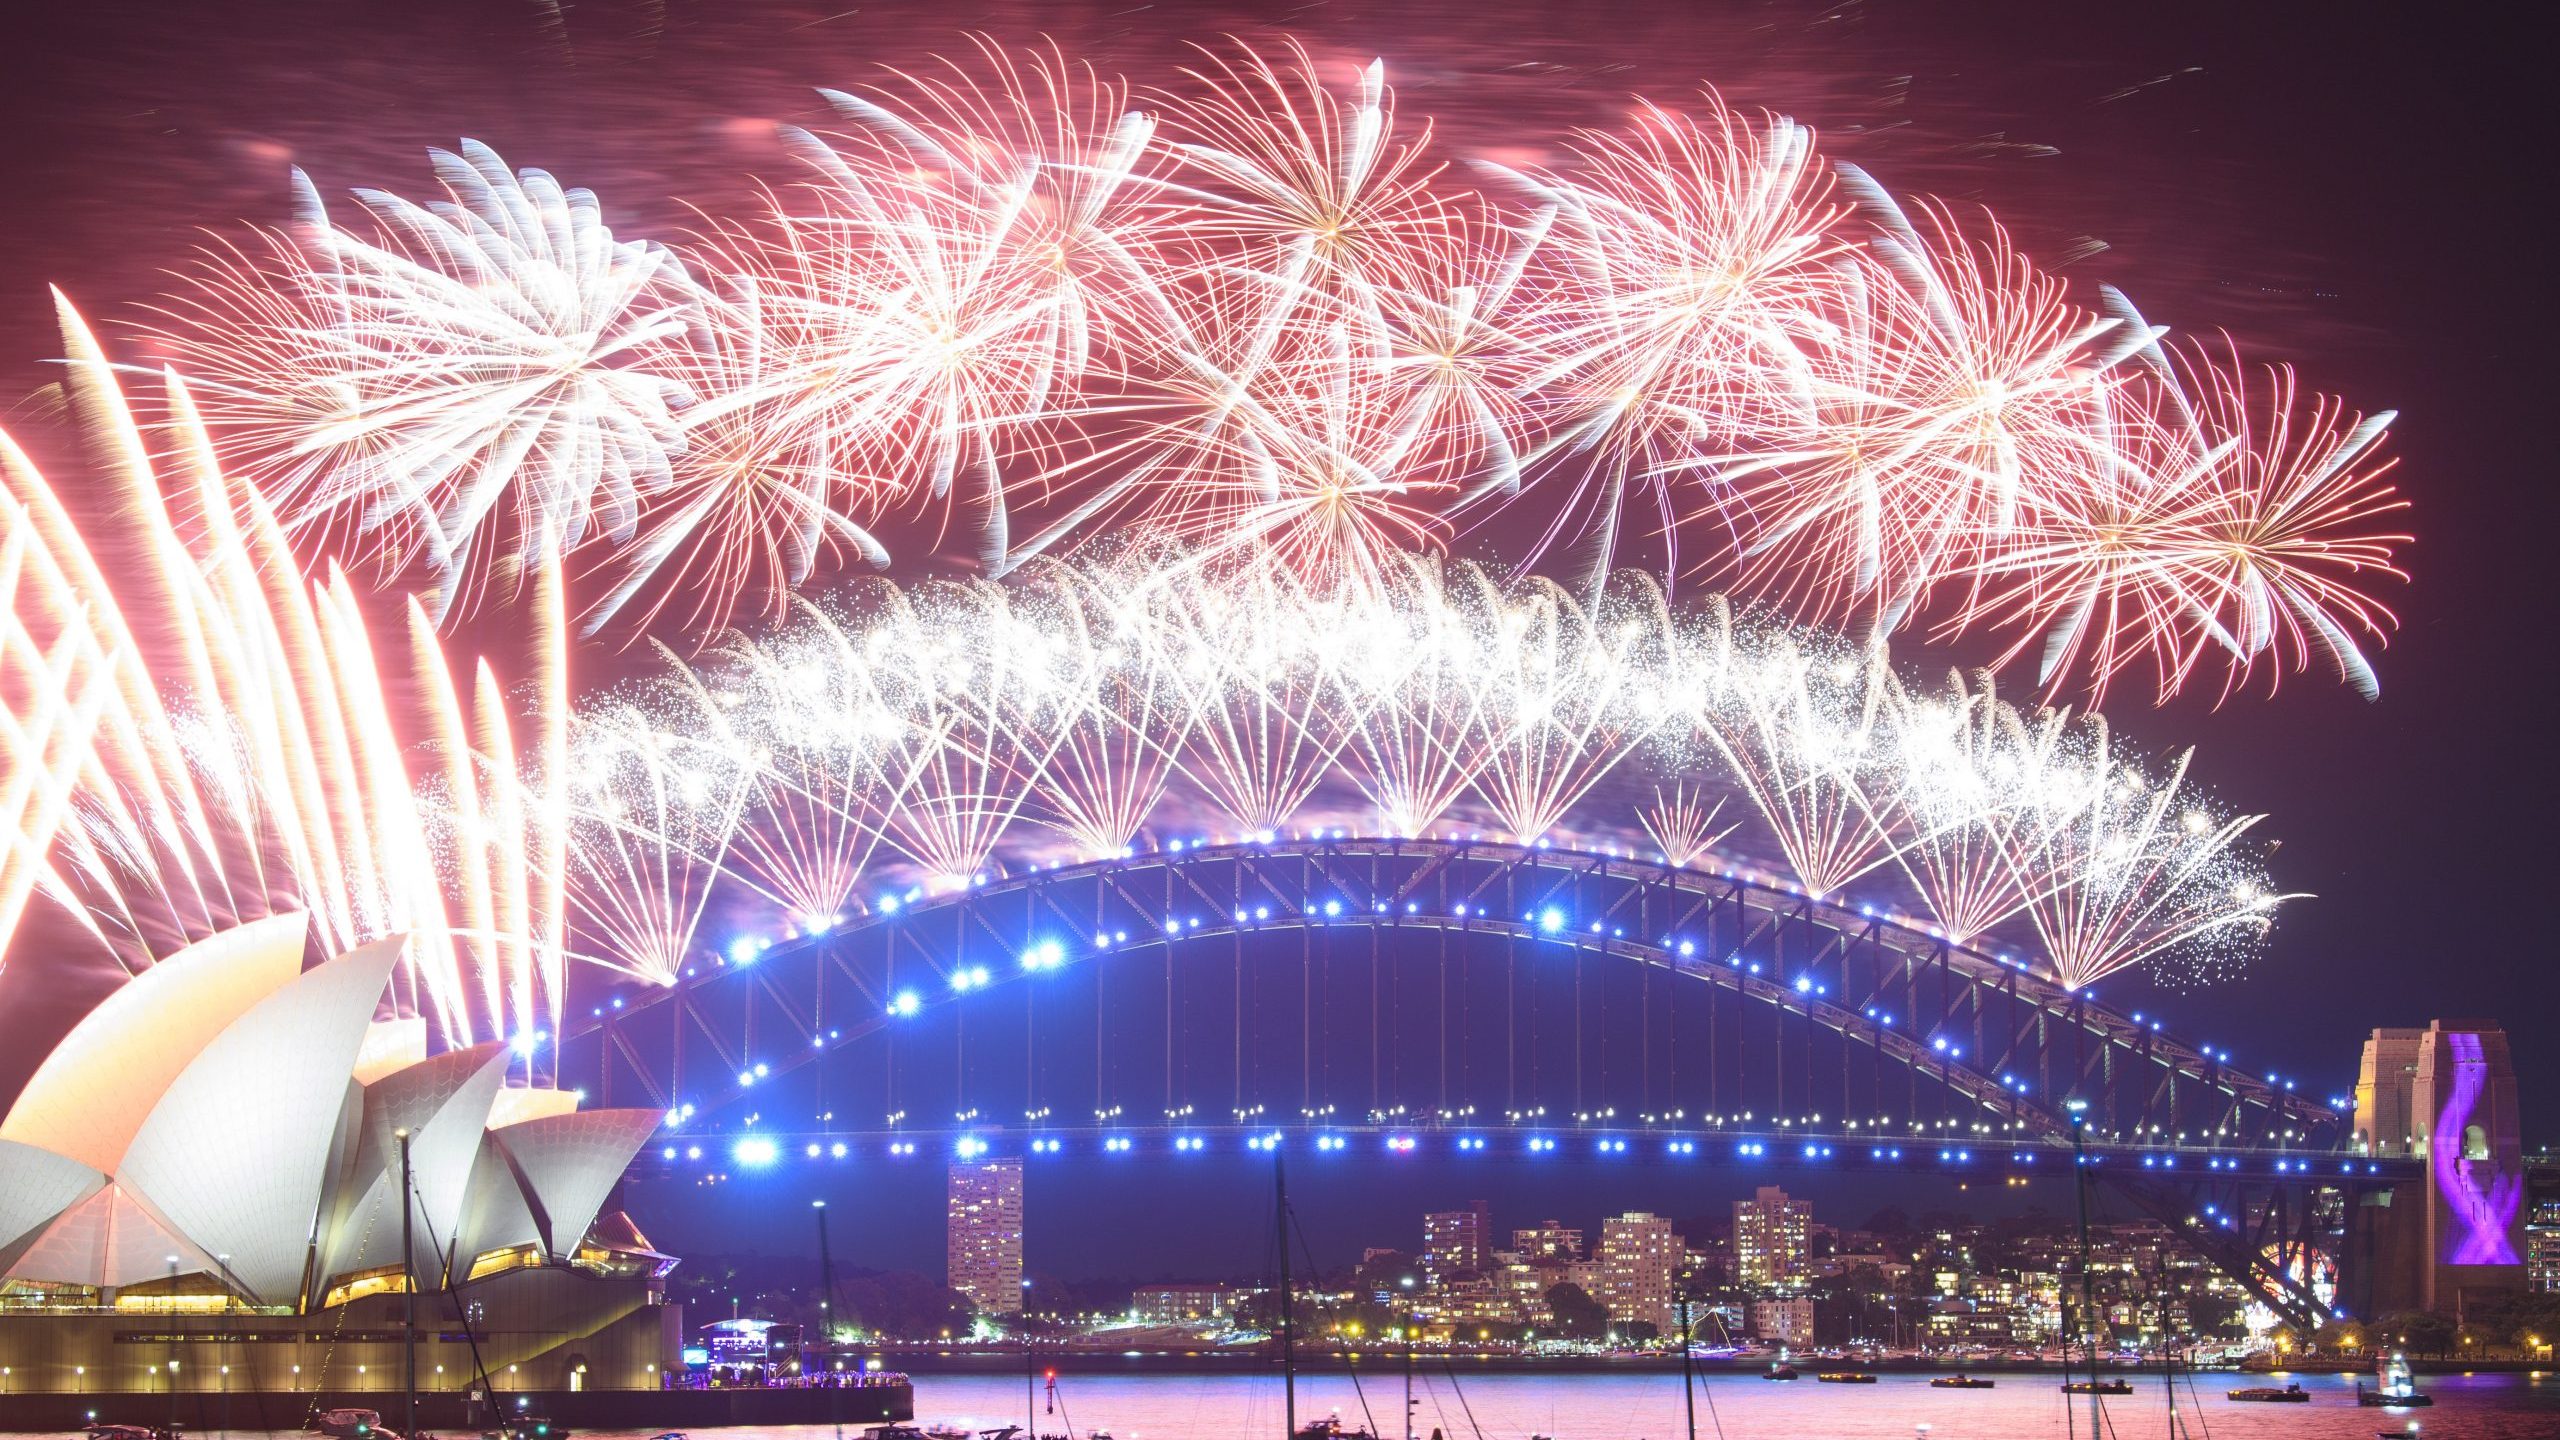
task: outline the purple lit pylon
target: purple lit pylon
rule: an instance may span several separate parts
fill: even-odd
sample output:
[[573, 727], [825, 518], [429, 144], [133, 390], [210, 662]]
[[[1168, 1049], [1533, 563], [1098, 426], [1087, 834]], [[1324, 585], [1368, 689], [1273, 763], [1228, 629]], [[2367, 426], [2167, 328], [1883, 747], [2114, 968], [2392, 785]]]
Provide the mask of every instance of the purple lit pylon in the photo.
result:
[[2488, 1072], [2479, 1036], [2460, 1032], [2449, 1037], [2455, 1060], [2454, 1090], [2437, 1118], [2430, 1153], [2434, 1180], [2456, 1223], [2445, 1244], [2445, 1263], [2467, 1265], [2499, 1265], [2519, 1263], [2508, 1233], [2521, 1203], [2522, 1175], [2498, 1173], [2493, 1153], [2474, 1161], [2466, 1144], [2467, 1132]]

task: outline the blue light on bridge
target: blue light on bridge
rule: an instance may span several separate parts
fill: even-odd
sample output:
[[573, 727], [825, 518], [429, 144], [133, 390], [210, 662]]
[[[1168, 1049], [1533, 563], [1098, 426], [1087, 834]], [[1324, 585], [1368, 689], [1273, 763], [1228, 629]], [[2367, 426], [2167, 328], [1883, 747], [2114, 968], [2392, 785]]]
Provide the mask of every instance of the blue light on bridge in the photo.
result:
[[1133, 1147], [1133, 1141], [1127, 1136], [1111, 1136], [1104, 1141], [1104, 1150], [1108, 1153], [1128, 1153]]
[[732, 964], [741, 966], [750, 965], [759, 957], [767, 943], [748, 937], [742, 937], [732, 942], [728, 950], [728, 957]]
[[1337, 1152], [1343, 1150], [1347, 1143], [1342, 1136], [1330, 1134], [1317, 1136], [1316, 1149], [1323, 1152]]
[[1386, 1148], [1391, 1152], [1399, 1154], [1410, 1154], [1418, 1147], [1416, 1138], [1408, 1134], [1399, 1134], [1388, 1137], [1385, 1142]]
[[917, 1149], [916, 1143], [911, 1141], [893, 1141], [887, 1147], [888, 1153], [894, 1156], [913, 1156]]
[[965, 993], [984, 986], [991, 982], [989, 972], [982, 966], [969, 966], [955, 970], [950, 977], [950, 986], [954, 993]]
[[1627, 1148], [1626, 1140], [1604, 1137], [1596, 1142], [1597, 1153], [1608, 1154], [1624, 1154]]
[[1457, 1148], [1461, 1151], [1483, 1151], [1486, 1147], [1486, 1141], [1483, 1137], [1475, 1136], [1462, 1136], [1457, 1141]]
[[752, 1136], [738, 1140], [733, 1147], [732, 1158], [740, 1166], [750, 1168], [764, 1168], [773, 1165], [779, 1158], [779, 1147], [772, 1139], [760, 1136]]
[[1536, 1136], [1529, 1139], [1527, 1143], [1527, 1148], [1530, 1152], [1541, 1154], [1554, 1152], [1557, 1143], [1552, 1137]]
[[917, 991], [910, 989], [901, 991], [892, 999], [887, 1008], [890, 1015], [901, 1018], [911, 1017], [919, 1013], [922, 1003]]
[[1754, 1157], [1764, 1156], [1766, 1152], [1766, 1147], [1764, 1142], [1745, 1141], [1739, 1143], [1736, 1148], [1736, 1153], [1741, 1156]]
[[1053, 939], [1036, 943], [1023, 952], [1020, 964], [1025, 971], [1035, 972], [1057, 969], [1065, 963], [1066, 953], [1063, 944]]
[[1030, 1141], [1029, 1148], [1034, 1154], [1058, 1154], [1062, 1148], [1062, 1141], [1053, 1137], [1039, 1137]]
[[1688, 1156], [1696, 1154], [1696, 1142], [1692, 1140], [1677, 1139], [1667, 1142], [1666, 1153], [1683, 1156]]
[[1206, 1140], [1201, 1136], [1176, 1136], [1174, 1144], [1175, 1151], [1183, 1153], [1194, 1153], [1206, 1150]]
[[988, 1147], [985, 1141], [973, 1135], [964, 1135], [955, 1142], [954, 1151], [962, 1160], [973, 1159], [986, 1154]]
[[1539, 913], [1537, 923], [1542, 932], [1552, 934], [1559, 932], [1564, 925], [1564, 917], [1561, 911], [1553, 907], [1548, 907]]

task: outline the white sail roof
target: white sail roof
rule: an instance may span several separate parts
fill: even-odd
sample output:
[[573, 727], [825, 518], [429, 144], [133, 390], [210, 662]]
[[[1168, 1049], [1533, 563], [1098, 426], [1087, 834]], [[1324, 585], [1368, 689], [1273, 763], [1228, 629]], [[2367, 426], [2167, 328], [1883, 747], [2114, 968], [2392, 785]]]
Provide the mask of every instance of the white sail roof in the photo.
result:
[[0, 1270], [4, 1270], [12, 1248], [72, 1206], [96, 1193], [104, 1184], [104, 1177], [96, 1170], [77, 1161], [15, 1141], [0, 1139]]
[[339, 1178], [329, 1223], [323, 1228], [323, 1256], [316, 1278], [322, 1285], [353, 1272], [399, 1263], [399, 1130], [410, 1131], [410, 1165], [416, 1197], [413, 1264], [418, 1274], [430, 1280], [440, 1274], [439, 1249], [455, 1237], [491, 1103], [504, 1078], [508, 1053], [504, 1044], [494, 1042], [425, 1059], [365, 1085], [358, 1131], [347, 1168]]
[[584, 1237], [613, 1186], [664, 1119], [663, 1111], [617, 1109], [578, 1112], [529, 1120], [490, 1132], [494, 1141], [507, 1154], [529, 1195], [548, 1250], [557, 1257], [571, 1253]]
[[27, 1082], [0, 1126], [0, 1138], [44, 1149], [107, 1174], [116, 1173], [134, 1136], [174, 1079], [226, 1028], [300, 972], [306, 933], [306, 917], [295, 913], [243, 924], [178, 952], [125, 982], [72, 1028]]
[[450, 1260], [455, 1284], [467, 1276], [476, 1257], [494, 1251], [544, 1243], [542, 1233], [514, 1166], [491, 1132], [483, 1135], [467, 1189], [458, 1243], [451, 1246]]
[[299, 1294], [337, 1130], [353, 1084], [349, 1076], [405, 940], [394, 936], [363, 946], [301, 974], [222, 1029], [176, 1076], [134, 1135], [115, 1176], [206, 1251], [228, 1257], [228, 1272], [258, 1300], [275, 1304]]
[[65, 1211], [21, 1241], [3, 1273], [9, 1279], [116, 1288], [175, 1274], [224, 1274], [221, 1262], [182, 1234], [142, 1197], [111, 1183]]

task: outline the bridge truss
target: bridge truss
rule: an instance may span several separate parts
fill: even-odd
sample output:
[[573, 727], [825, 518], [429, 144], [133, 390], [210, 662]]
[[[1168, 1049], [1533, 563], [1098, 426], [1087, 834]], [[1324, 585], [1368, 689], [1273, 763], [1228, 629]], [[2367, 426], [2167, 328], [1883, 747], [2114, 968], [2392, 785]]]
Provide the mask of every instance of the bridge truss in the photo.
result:
[[2346, 1117], [2167, 1034], [2157, 1019], [2113, 1011], [1993, 951], [1963, 946], [1903, 921], [1744, 876], [1536, 845], [1340, 837], [1167, 849], [1005, 877], [942, 896], [885, 902], [860, 918], [768, 948], [743, 943], [672, 988], [615, 995], [560, 1041], [559, 1076], [604, 1104], [662, 1107], [694, 1128], [733, 1116], [774, 1144], [904, 1155], [959, 1146], [1059, 1155], [1075, 1148], [1438, 1145], [1616, 1157], [1959, 1167], [2068, 1167], [2078, 1162], [2300, 1324], [2328, 1313], [2309, 1276], [2358, 1190], [2406, 1179], [2395, 1165], [2346, 1155]]

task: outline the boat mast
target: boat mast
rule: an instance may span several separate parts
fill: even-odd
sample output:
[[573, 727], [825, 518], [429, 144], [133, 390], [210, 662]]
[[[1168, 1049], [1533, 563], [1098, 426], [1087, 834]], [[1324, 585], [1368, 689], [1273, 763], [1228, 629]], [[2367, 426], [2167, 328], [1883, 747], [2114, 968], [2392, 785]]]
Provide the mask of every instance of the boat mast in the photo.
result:
[[[2075, 1194], [2077, 1202], [2082, 1302], [2081, 1324], [2086, 1328], [2089, 1340], [2091, 1431], [2092, 1440], [2102, 1432], [2102, 1398], [2099, 1392], [2099, 1364], [2088, 1206], [2089, 1179], [2085, 1147], [2086, 1101], [2075, 1099], [2066, 1103], [2071, 1119], [2075, 1161]], [[2066, 1387], [2068, 1382], [2068, 1339], [2066, 1335]]]
[[410, 1131], [404, 1126], [395, 1130], [401, 1169], [401, 1233], [404, 1310], [403, 1349], [404, 1438], [417, 1440], [416, 1309], [417, 1290], [414, 1260], [414, 1201]]
[[1278, 1241], [1280, 1302], [1279, 1319], [1284, 1382], [1285, 1440], [1296, 1440], [1298, 1428], [1295, 1421], [1294, 1305], [1289, 1262], [1289, 1210], [1282, 1153], [1275, 1142], [1273, 1148], [1276, 1201], [1275, 1226]]
[[[822, 1292], [821, 1303], [821, 1354], [826, 1355], [832, 1349], [834, 1325], [832, 1304], [834, 1296], [826, 1219], [826, 1205], [822, 1198], [811, 1202], [816, 1218]], [[830, 1417], [837, 1440], [842, 1440], [841, 1398], [831, 1387], [829, 1405]], [[833, 1379], [831, 1375], [821, 1375], [822, 1382]]]
[[1696, 1440], [1694, 1378], [1692, 1351], [1693, 1338], [1692, 1323], [1692, 1297], [1684, 1291], [1680, 1305], [1681, 1327], [1681, 1355], [1687, 1440]]

